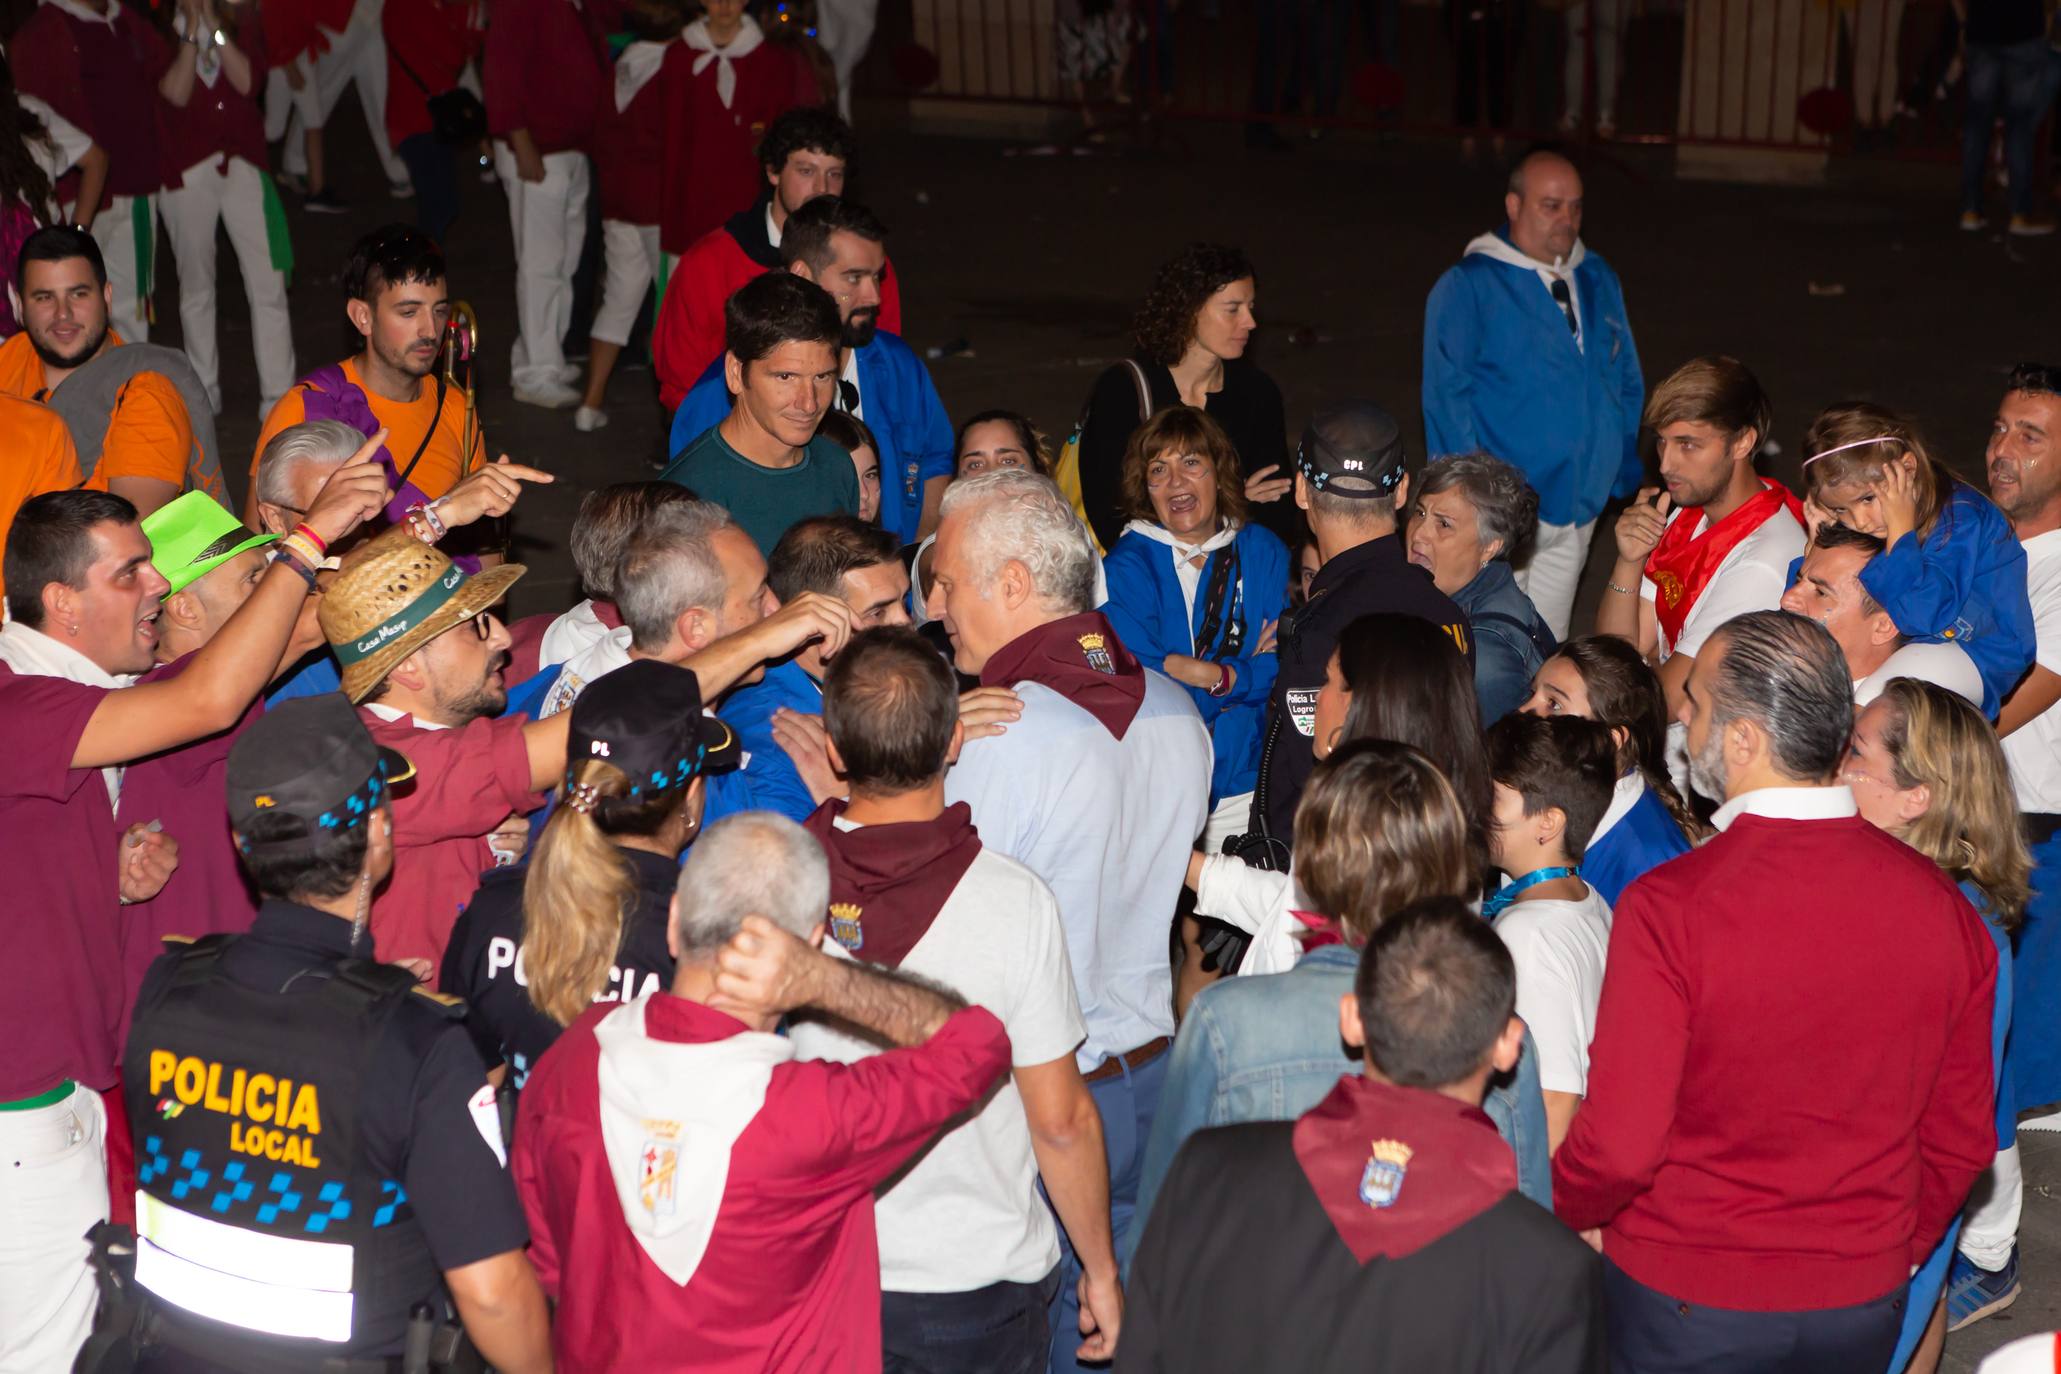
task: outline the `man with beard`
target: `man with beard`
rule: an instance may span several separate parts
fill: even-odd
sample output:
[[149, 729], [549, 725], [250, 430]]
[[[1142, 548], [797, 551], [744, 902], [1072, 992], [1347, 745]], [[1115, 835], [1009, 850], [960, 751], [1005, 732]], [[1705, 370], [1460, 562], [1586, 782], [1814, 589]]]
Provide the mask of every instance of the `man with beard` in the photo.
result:
[[346, 317], [365, 342], [358, 354], [310, 374], [290, 389], [267, 418], [253, 450], [251, 496], [245, 511], [245, 523], [258, 526], [262, 517], [256, 506], [259, 461], [278, 432], [308, 420], [339, 419], [368, 436], [383, 426], [388, 430], [387, 449], [398, 475], [430, 499], [441, 497], [478, 464], [486, 449], [483, 435], [475, 425], [469, 450], [465, 441], [464, 403], [435, 376], [437, 359], [450, 312], [444, 255], [436, 243], [411, 225], [392, 224], [359, 238], [343, 270]]
[[[1718, 799], [1715, 839], [1634, 881], [1614, 908], [1609, 967], [1593, 1039], [1587, 1099], [1553, 1161], [1554, 1211], [1574, 1229], [1600, 1233], [1612, 1368], [1629, 1372], [1746, 1367], [1766, 1371], [1881, 1368], [1896, 1345], [1908, 1275], [1931, 1252], [1995, 1153], [1991, 1023], [1996, 952], [1974, 909], [1936, 865], [1860, 816], [1851, 790], [1836, 780], [1852, 729], [1852, 684], [1838, 645], [1821, 625], [1783, 611], [1756, 611], [1729, 621], [1706, 641], [1683, 687], [1692, 773], [1697, 788]], [[1866, 1045], [1874, 1070], [1827, 1073], [1827, 1045]]]
[[[908, 545], [928, 535], [935, 527], [938, 504], [954, 470], [954, 431], [925, 365], [899, 336], [880, 328], [886, 267], [885, 226], [864, 206], [831, 194], [813, 199], [789, 217], [779, 250], [788, 271], [825, 288], [836, 300], [843, 323], [840, 379], [832, 407], [862, 419], [876, 438], [881, 477], [879, 524]], [[701, 376], [674, 416], [671, 441], [676, 452], [718, 422], [731, 406], [722, 360], [717, 358]]]
[[[110, 324], [115, 298], [98, 242], [87, 232], [62, 224], [38, 230], [23, 243], [18, 264], [22, 330], [0, 346], [0, 392], [44, 403], [71, 376], [124, 343]], [[77, 419], [70, 420], [76, 449], [89, 454], [98, 438], [98, 461], [91, 464], [89, 486], [124, 497], [145, 515], [177, 496], [202, 463], [187, 402], [175, 380], [160, 371], [138, 369], [125, 378], [111, 379], [103, 430], [97, 434], [82, 433]], [[100, 425], [101, 404], [90, 405], [91, 427]], [[214, 473], [210, 494], [220, 499], [219, 472]]]
[[417, 766], [417, 784], [393, 798], [394, 876], [374, 900], [370, 920], [379, 959], [404, 964], [426, 979], [441, 961], [451, 929], [483, 872], [500, 862], [487, 840], [514, 816], [533, 811], [564, 772], [569, 713], [532, 723], [520, 715], [504, 717], [509, 639], [504, 625], [488, 610], [526, 570], [521, 564], [502, 564], [469, 577], [403, 527], [389, 530], [361, 548], [322, 598], [321, 627], [342, 670], [342, 690], [355, 704], [376, 742], [407, 753]]
[[722, 383], [735, 399], [727, 416], [680, 449], [661, 475], [724, 507], [766, 554], [790, 525], [812, 515], [857, 513], [859, 502], [856, 472], [847, 454], [816, 432], [823, 414], [833, 405], [841, 372], [839, 354], [844, 327], [837, 303], [827, 291], [796, 274], [773, 272], [745, 284], [727, 301]]
[[[674, 177], [668, 180], [688, 193], [669, 200], [661, 222], [661, 248], [674, 265], [667, 279], [651, 340], [662, 405], [675, 409], [710, 360], [719, 360], [724, 346], [724, 304], [735, 291], [758, 274], [784, 266], [780, 254], [787, 218], [818, 195], [842, 195], [851, 148], [851, 130], [833, 111], [811, 105], [786, 111], [767, 126], [757, 154], [764, 185], [757, 201], [715, 228], [704, 231], [682, 229], [698, 194], [705, 205], [708, 190]], [[897, 278], [891, 267], [882, 285], [881, 328], [900, 333], [901, 315]]]
[[1896, 677], [1907, 677], [1941, 686], [1980, 708], [1983, 694], [1981, 674], [1968, 654], [1956, 643], [1908, 642], [1886, 610], [1874, 600], [1861, 581], [1861, 572], [1886, 549], [1882, 539], [1829, 521], [1820, 527], [1801, 563], [1795, 581], [1781, 599], [1781, 608], [1814, 620], [1826, 628], [1840, 648], [1854, 683], [1856, 709], [1870, 705]]

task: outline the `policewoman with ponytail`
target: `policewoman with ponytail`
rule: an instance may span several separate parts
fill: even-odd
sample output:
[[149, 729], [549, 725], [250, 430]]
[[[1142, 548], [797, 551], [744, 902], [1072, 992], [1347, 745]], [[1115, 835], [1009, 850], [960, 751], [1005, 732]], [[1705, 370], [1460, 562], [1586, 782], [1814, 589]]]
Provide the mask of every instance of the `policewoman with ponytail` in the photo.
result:
[[700, 829], [706, 773], [736, 766], [739, 750], [727, 726], [704, 712], [695, 674], [662, 661], [640, 659], [594, 680], [572, 706], [567, 769], [559, 800], [526, 865], [490, 871], [457, 923], [442, 966], [439, 986], [469, 1004], [468, 1024], [486, 1062], [516, 1091], [565, 1026], [596, 1001], [626, 1001], [670, 986], [676, 968], [665, 937], [669, 908], [679, 875], [679, 856]]
[[137, 1171], [134, 1305], [108, 1303], [77, 1367], [85, 1371], [380, 1372], [421, 1341], [434, 1352], [429, 1368], [451, 1368], [465, 1350], [457, 1325], [492, 1366], [509, 1374], [551, 1368], [547, 1306], [525, 1253], [529, 1231], [509, 1176], [493, 1092], [460, 1023], [463, 1005], [428, 992], [402, 967], [375, 962], [368, 920], [372, 893], [392, 871], [391, 793], [415, 776], [407, 758], [377, 745], [340, 693], [290, 701], [261, 717], [233, 745], [225, 768], [228, 810], [237, 849], [263, 904], [248, 932], [179, 944], [149, 970], [122, 1064]]

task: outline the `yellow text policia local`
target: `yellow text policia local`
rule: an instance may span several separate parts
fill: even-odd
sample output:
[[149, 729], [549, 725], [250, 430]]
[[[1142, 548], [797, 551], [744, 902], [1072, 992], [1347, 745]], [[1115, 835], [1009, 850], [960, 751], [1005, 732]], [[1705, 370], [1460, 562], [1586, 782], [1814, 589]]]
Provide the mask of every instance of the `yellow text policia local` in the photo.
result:
[[169, 1085], [171, 1099], [184, 1107], [196, 1107], [240, 1119], [231, 1122], [229, 1144], [232, 1151], [309, 1168], [320, 1167], [312, 1139], [321, 1129], [317, 1090], [313, 1085], [240, 1069], [226, 1072], [223, 1065], [192, 1056], [180, 1057], [167, 1050], [152, 1050], [149, 1057], [150, 1097], [158, 1100]]

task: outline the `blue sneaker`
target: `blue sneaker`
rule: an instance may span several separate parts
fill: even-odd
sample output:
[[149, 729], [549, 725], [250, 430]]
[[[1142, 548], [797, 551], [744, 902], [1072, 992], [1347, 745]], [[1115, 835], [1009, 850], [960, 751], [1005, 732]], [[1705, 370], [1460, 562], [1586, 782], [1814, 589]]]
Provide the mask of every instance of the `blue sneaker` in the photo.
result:
[[2022, 1291], [2016, 1244], [2004, 1269], [1993, 1271], [1976, 1266], [1957, 1251], [1950, 1264], [1946, 1296], [1949, 1333], [2011, 1306]]

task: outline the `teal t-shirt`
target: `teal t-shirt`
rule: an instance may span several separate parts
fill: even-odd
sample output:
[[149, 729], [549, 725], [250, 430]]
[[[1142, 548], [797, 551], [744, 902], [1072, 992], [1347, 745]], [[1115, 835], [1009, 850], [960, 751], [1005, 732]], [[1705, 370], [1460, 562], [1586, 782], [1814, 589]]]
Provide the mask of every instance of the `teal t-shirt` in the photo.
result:
[[854, 463], [842, 449], [819, 434], [810, 441], [801, 464], [785, 469], [766, 468], [748, 459], [728, 444], [714, 426], [680, 452], [660, 477], [690, 488], [700, 497], [723, 506], [768, 556], [782, 534], [795, 522], [815, 515], [856, 514], [860, 504]]

